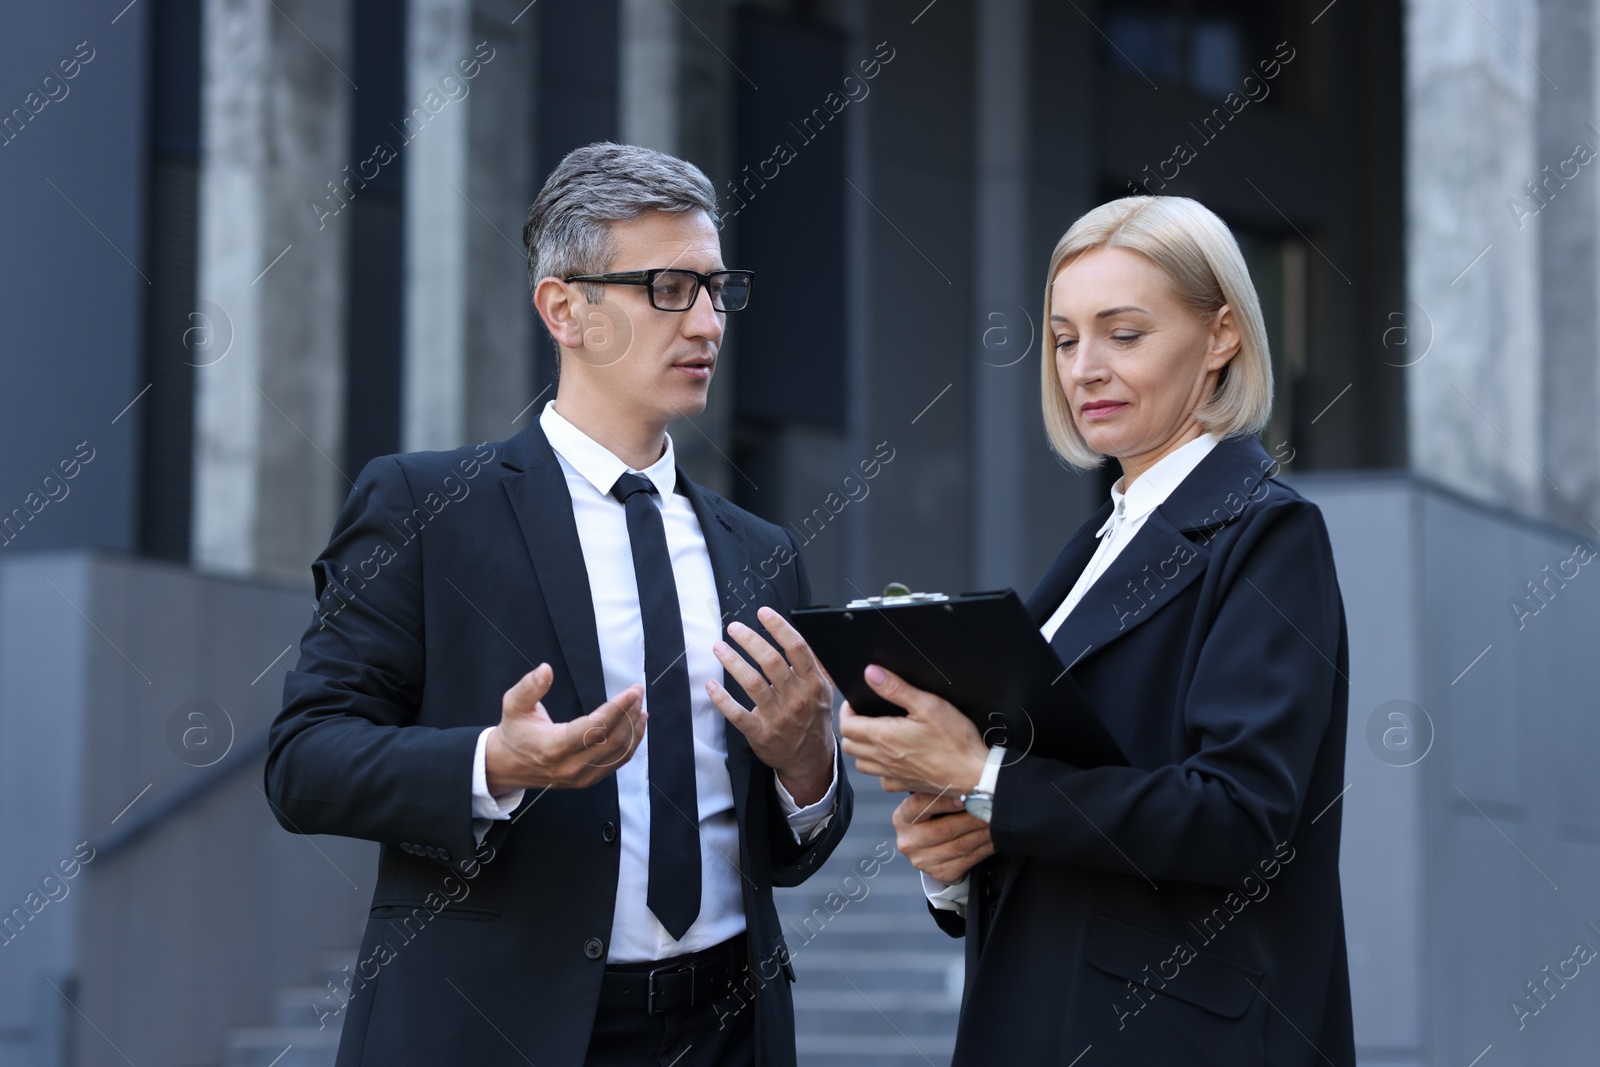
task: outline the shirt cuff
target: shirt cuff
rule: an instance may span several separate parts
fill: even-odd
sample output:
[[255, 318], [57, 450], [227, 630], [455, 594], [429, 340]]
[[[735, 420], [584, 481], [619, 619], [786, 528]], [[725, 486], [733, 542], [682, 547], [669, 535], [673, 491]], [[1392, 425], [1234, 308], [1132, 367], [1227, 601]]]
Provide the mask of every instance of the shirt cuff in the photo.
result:
[[833, 756], [830, 766], [832, 776], [828, 788], [823, 797], [813, 804], [801, 809], [776, 773], [774, 779], [780, 805], [797, 843], [804, 843], [813, 839], [826, 827], [835, 813], [837, 805], [838, 773], [837, 741], [835, 739]]
[[495, 727], [488, 727], [479, 734], [475, 750], [472, 783], [472, 824], [477, 843], [481, 845], [492, 822], [511, 818], [511, 812], [523, 801], [525, 790], [519, 788], [497, 796], [489, 794], [486, 773], [486, 753], [488, 736]]
[[1004, 764], [1006, 749], [1002, 746], [995, 746], [989, 750], [986, 760], [985, 766], [975, 791], [991, 796], [995, 794], [1000, 770]]
[[946, 885], [933, 878], [925, 872], [919, 872], [924, 893], [932, 906], [938, 910], [953, 911], [960, 915], [965, 916], [971, 876], [964, 877], [956, 883]]

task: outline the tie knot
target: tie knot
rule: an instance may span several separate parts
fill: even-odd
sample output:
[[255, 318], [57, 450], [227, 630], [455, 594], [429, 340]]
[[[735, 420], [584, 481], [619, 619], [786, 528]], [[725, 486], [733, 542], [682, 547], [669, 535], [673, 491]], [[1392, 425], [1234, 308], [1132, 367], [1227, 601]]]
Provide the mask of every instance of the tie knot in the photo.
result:
[[631, 472], [624, 472], [618, 479], [611, 491], [612, 495], [621, 502], [626, 503], [629, 497], [639, 492], [655, 494], [656, 489], [653, 483], [647, 478]]

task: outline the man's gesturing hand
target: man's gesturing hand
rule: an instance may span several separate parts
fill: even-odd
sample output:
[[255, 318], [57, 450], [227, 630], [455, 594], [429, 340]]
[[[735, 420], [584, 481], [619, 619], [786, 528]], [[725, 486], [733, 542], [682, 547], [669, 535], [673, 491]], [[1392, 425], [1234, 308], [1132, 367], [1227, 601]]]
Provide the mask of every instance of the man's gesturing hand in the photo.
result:
[[486, 780], [491, 794], [498, 795], [518, 789], [583, 788], [599, 780], [632, 757], [642, 739], [647, 717], [643, 711], [644, 686], [636, 684], [591, 712], [566, 723], [554, 723], [540, 701], [551, 687], [554, 672], [548, 663], [541, 663], [503, 694], [501, 721], [488, 737], [485, 753]]
[[804, 639], [777, 611], [765, 606], [757, 610], [758, 619], [778, 641], [788, 659], [759, 634], [740, 622], [729, 624], [728, 633], [753, 658], [760, 669], [751, 666], [732, 646], [720, 641], [713, 646], [713, 653], [755, 703], [755, 709], [745, 709], [715, 680], [705, 683], [714, 706], [745, 736], [758, 759], [775, 770], [792, 797], [802, 807], [821, 801], [832, 779], [835, 755], [832, 722], [832, 685]]

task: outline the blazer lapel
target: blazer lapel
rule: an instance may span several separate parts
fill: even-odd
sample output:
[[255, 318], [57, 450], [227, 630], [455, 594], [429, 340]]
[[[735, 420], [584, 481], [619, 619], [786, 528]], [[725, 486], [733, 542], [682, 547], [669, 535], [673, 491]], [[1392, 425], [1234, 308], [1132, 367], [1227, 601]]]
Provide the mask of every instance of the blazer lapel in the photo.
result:
[[[606, 698], [593, 601], [564, 472], [537, 419], [508, 441], [503, 465], [515, 473], [502, 480], [528, 548], [535, 574], [578, 697], [577, 716], [595, 710]], [[547, 708], [554, 719], [570, 718], [558, 708]]]
[[1062, 602], [1093, 555], [1098, 545], [1097, 531], [1103, 526], [1112, 509], [1109, 499], [1099, 511], [1081, 526], [1058, 555], [1027, 599], [1026, 606], [1036, 625], [1042, 627]]
[[[1274, 466], [1254, 436], [1224, 438], [1147, 518], [1140, 530], [1086, 593], [1055, 634], [1052, 644], [1067, 665], [1135, 630], [1204, 573], [1210, 556], [1210, 531], [1230, 523], [1240, 515]], [[1071, 568], [1068, 589], [1082, 569], [1075, 556], [1066, 565]], [[1066, 559], [1085, 533], [1082, 527], [1058, 562]], [[1050, 605], [1052, 611], [1062, 598], [1057, 595]], [[1081, 557], [1086, 564], [1093, 547]]]
[[1093, 584], [1058, 629], [1051, 642], [1065, 664], [1071, 665], [1083, 656], [1128, 633], [1163, 607], [1204, 571], [1209, 550], [1190, 541], [1174, 528], [1158, 508], [1148, 516], [1141, 529]]

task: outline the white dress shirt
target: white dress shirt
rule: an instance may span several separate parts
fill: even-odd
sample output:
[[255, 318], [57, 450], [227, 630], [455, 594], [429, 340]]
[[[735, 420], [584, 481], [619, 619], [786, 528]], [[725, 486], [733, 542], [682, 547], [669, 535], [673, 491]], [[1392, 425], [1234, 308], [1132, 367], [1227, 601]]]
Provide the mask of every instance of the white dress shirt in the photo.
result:
[[[639, 473], [656, 486], [683, 624], [694, 744], [702, 872], [701, 910], [681, 941], [674, 940], [647, 907], [650, 808], [648, 732], [632, 757], [615, 771], [620, 809], [620, 861], [615, 910], [607, 962], [634, 962], [660, 959], [709, 948], [746, 930], [739, 862], [739, 833], [727, 765], [726, 721], [703, 688], [707, 680], [723, 681], [724, 669], [711, 648], [723, 636], [716, 585], [703, 532], [689, 498], [676, 492], [674, 449], [669, 435], [663, 456]], [[541, 411], [540, 422], [566, 477], [592, 596], [607, 698], [645, 681], [643, 627], [624, 505], [610, 494], [615, 482], [630, 467], [555, 411], [553, 400]], [[480, 842], [493, 820], [506, 819], [522, 800], [523, 790], [491, 797], [486, 782], [485, 757], [488, 729], [479, 738], [473, 773], [474, 829]], [[838, 786], [836, 770], [826, 795], [815, 804], [801, 809], [779, 781], [777, 795], [797, 841], [816, 835], [833, 816]]]
[[[1208, 432], [1169, 453], [1136, 478], [1125, 492], [1120, 477], [1111, 490], [1113, 513], [1096, 533], [1099, 544], [1072, 588], [1040, 630], [1046, 640], [1051, 640], [1067, 616], [1140, 530], [1151, 513], [1160, 506], [1220, 440], [1220, 436]], [[965, 913], [970, 877], [947, 885], [922, 873], [924, 892], [935, 908]]]

